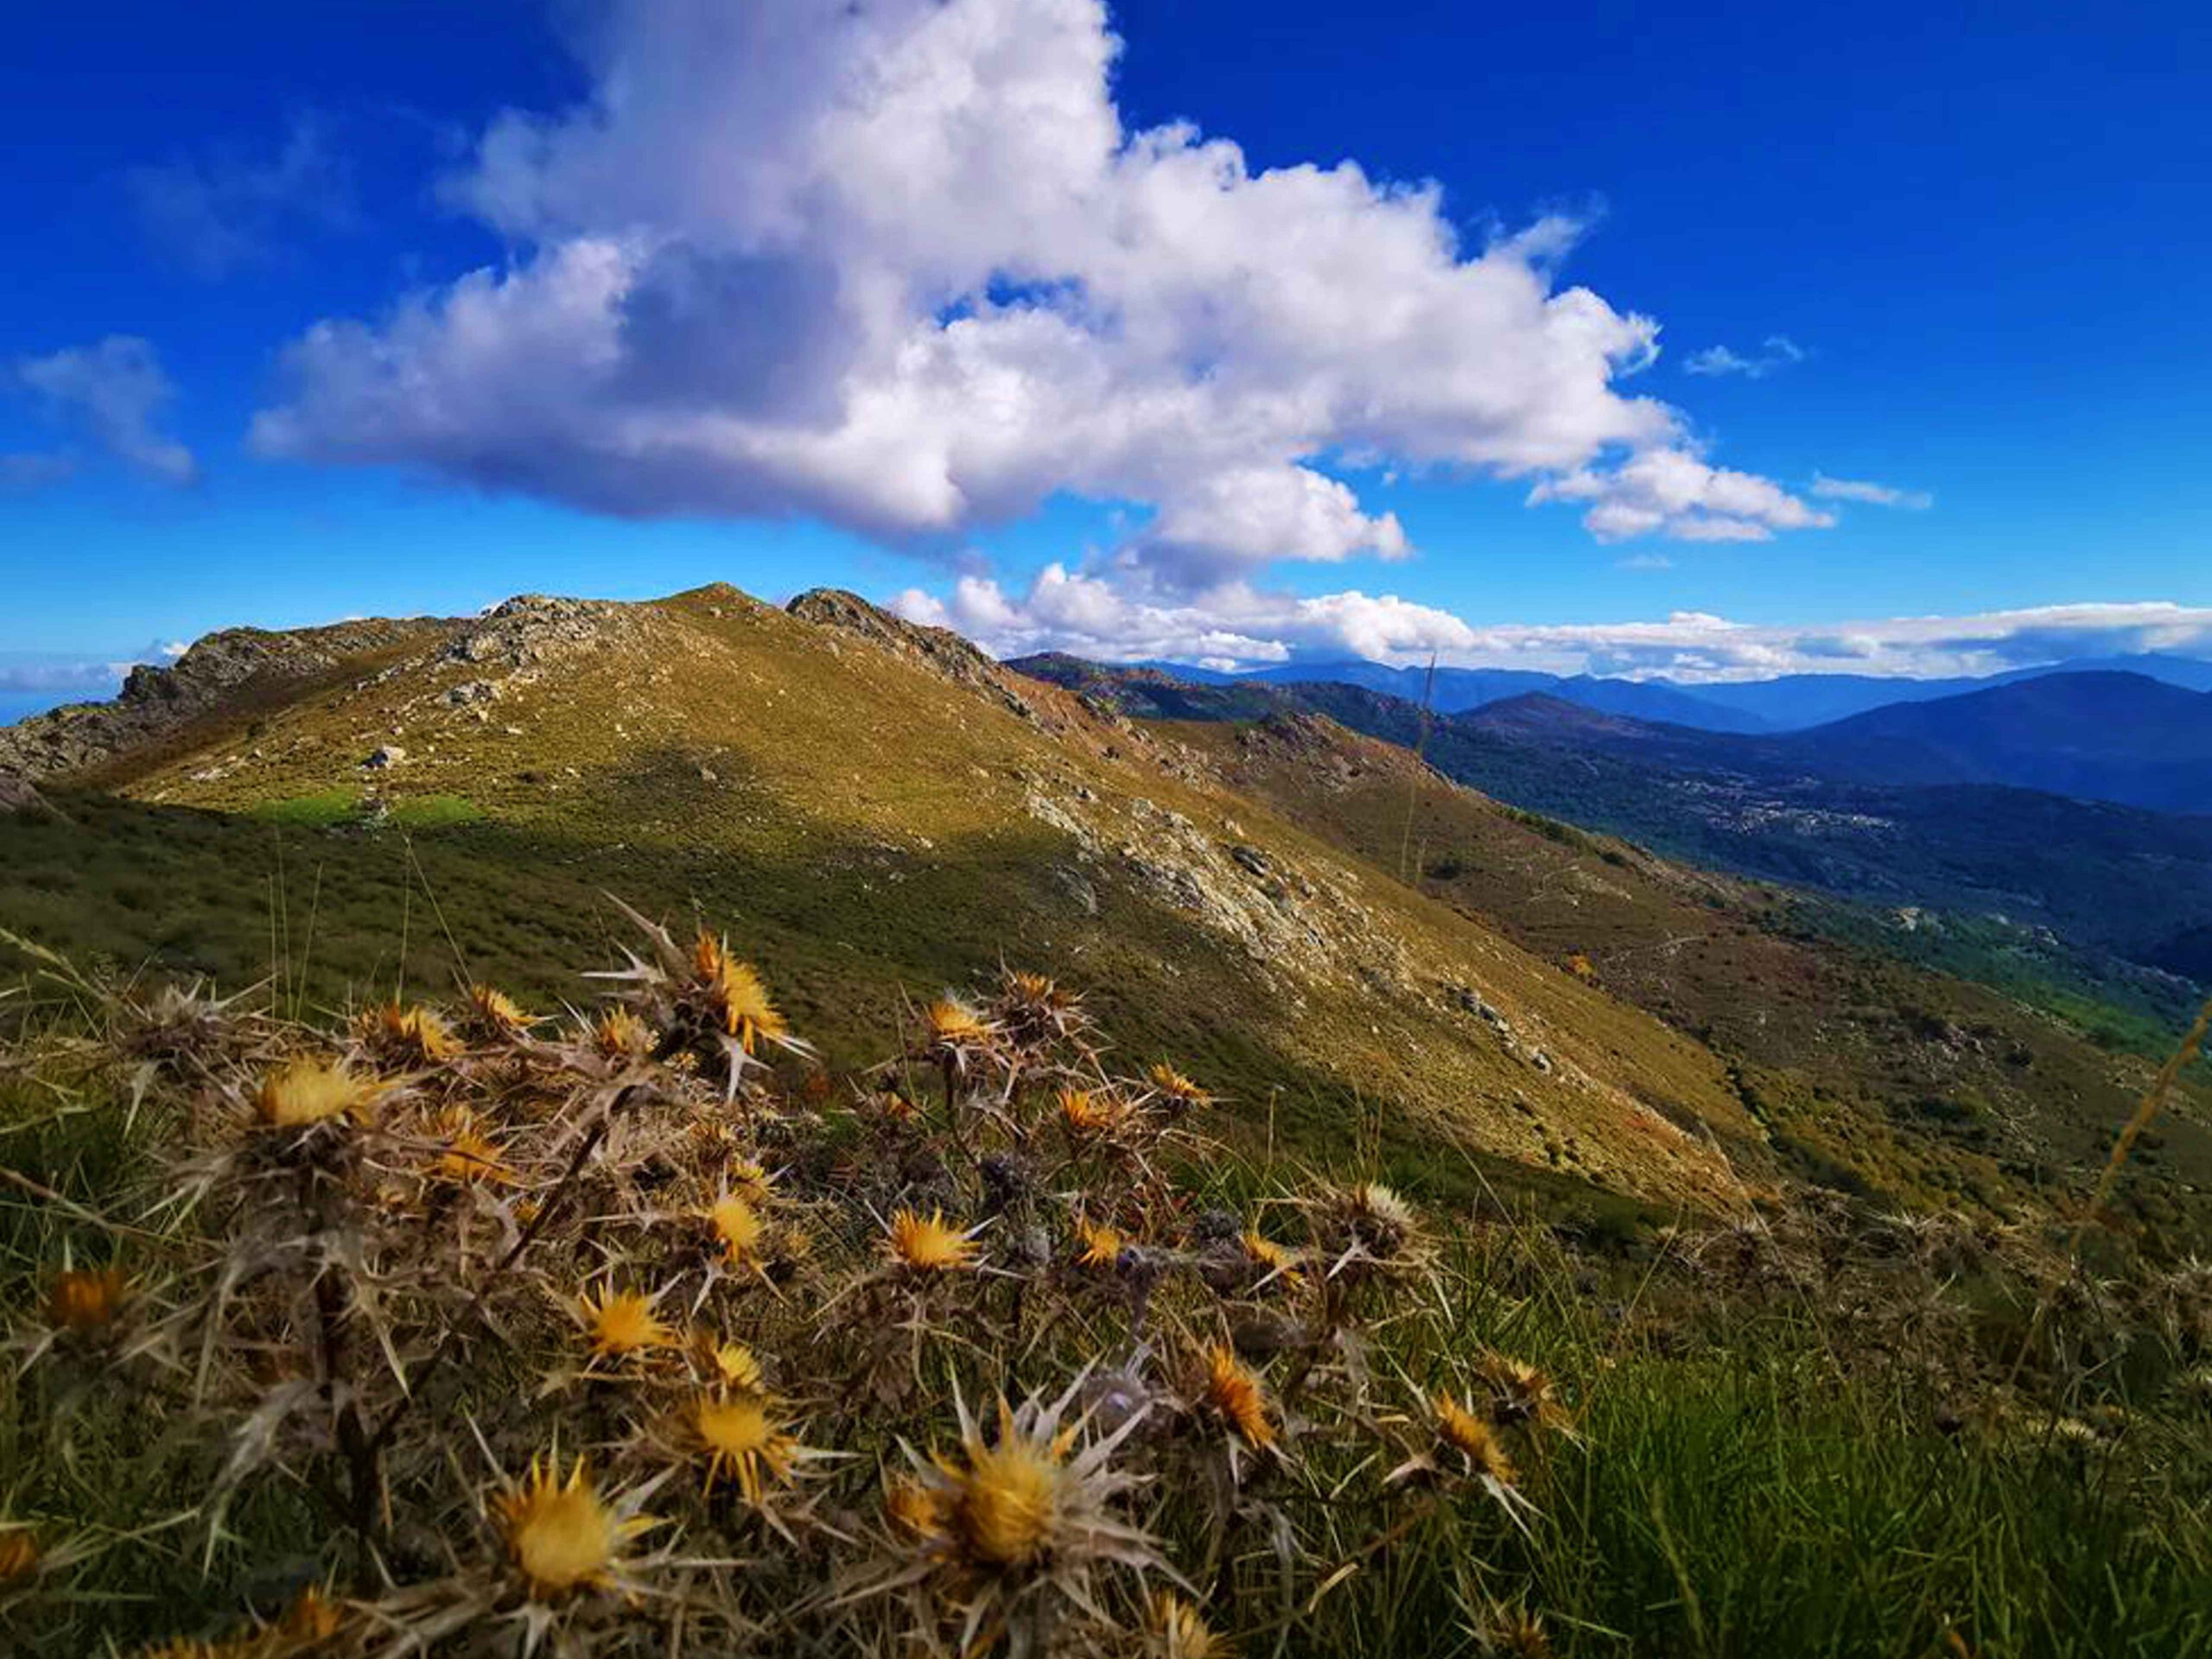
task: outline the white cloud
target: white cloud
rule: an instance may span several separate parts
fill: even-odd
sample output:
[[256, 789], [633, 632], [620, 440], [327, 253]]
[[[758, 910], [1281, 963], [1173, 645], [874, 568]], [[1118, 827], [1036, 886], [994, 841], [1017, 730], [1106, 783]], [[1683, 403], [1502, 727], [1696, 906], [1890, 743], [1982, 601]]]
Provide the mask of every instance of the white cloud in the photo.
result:
[[1582, 469], [1542, 481], [1531, 492], [1531, 501], [1584, 500], [1592, 502], [1582, 522], [1599, 541], [1615, 542], [1660, 532], [1674, 539], [1703, 542], [1765, 541], [1777, 530], [1827, 527], [1835, 521], [1768, 480], [1738, 471], [1713, 467], [1681, 448], [1655, 448], [1640, 453], [1610, 472]]
[[1889, 506], [1914, 511], [1925, 511], [1933, 505], [1934, 497], [1927, 492], [1895, 487], [1872, 481], [1837, 479], [1816, 473], [1808, 493], [1817, 498]]
[[[524, 491], [620, 514], [814, 515], [893, 541], [930, 543], [1027, 514], [1058, 492], [1149, 511], [1101, 571], [1122, 604], [1175, 608], [1281, 562], [1406, 554], [1407, 530], [1338, 475], [1368, 466], [1555, 481], [1602, 536], [1752, 537], [1827, 521], [1773, 483], [1705, 465], [1675, 410], [1618, 385], [1655, 356], [1658, 325], [1554, 276], [1580, 227], [1557, 217], [1482, 247], [1463, 247], [1435, 186], [1378, 182], [1352, 162], [1253, 171], [1237, 145], [1181, 125], [1128, 132], [1110, 95], [1115, 41], [1098, 0], [614, 0], [587, 51], [591, 97], [567, 111], [502, 115], [443, 194], [509, 238], [512, 261], [402, 298], [378, 321], [324, 321], [289, 348], [287, 395], [256, 417], [252, 442], [265, 454], [407, 467], [482, 487]], [[1656, 488], [1656, 474], [1698, 480], [1680, 500]]]
[[1040, 571], [1023, 594], [1011, 595], [991, 578], [963, 577], [948, 600], [912, 588], [892, 600], [892, 608], [916, 621], [957, 628], [1004, 657], [1056, 649], [1114, 660], [1154, 658], [1250, 664], [1287, 661], [1295, 657], [1373, 657], [1473, 650], [1479, 645], [1477, 632], [1449, 613], [1397, 598], [1351, 592], [1307, 598], [1259, 591], [1242, 583], [1224, 584], [1207, 592], [1201, 601], [1134, 598], [1112, 583], [1053, 564]]
[[295, 123], [280, 150], [266, 159], [255, 159], [232, 150], [136, 167], [123, 175], [123, 182], [149, 240], [196, 275], [213, 279], [272, 258], [284, 237], [301, 229], [349, 229], [359, 223], [348, 170], [330, 149], [320, 123], [304, 118]]
[[1693, 353], [1685, 359], [1684, 367], [1691, 374], [1709, 377], [1738, 376], [1757, 380], [1805, 360], [1808, 353], [1787, 336], [1776, 334], [1768, 336], [1757, 352], [1745, 355], [1724, 345], [1717, 345]]
[[112, 696], [131, 668], [141, 664], [172, 664], [188, 647], [182, 643], [154, 641], [137, 652], [111, 658], [79, 656], [48, 652], [0, 649], [0, 693], [49, 693], [78, 700]]
[[2212, 607], [2186, 607], [2166, 602], [2075, 604], [1948, 617], [1916, 617], [1799, 626], [1743, 624], [1703, 612], [1675, 612], [1660, 620], [1563, 625], [1473, 624], [1446, 611], [1391, 596], [1351, 592], [1300, 598], [1229, 583], [1193, 601], [1130, 598], [1105, 582], [1048, 565], [1022, 594], [1010, 594], [988, 577], [963, 577], [948, 598], [912, 588], [893, 599], [891, 607], [913, 620], [959, 629], [1002, 657], [1053, 650], [1111, 661], [1161, 658], [1221, 667], [1361, 657], [1401, 664], [1423, 662], [1433, 649], [1446, 664], [1689, 680], [1752, 679], [1799, 672], [1841, 672], [1904, 677], [1982, 674], [2074, 658], [2160, 651], [2212, 658]]
[[[151, 345], [143, 339], [112, 334], [92, 346], [64, 350], [45, 357], [18, 359], [13, 367], [15, 379], [38, 397], [48, 416], [61, 425], [79, 430], [122, 462], [164, 483], [181, 486], [195, 483], [199, 470], [189, 448], [157, 430], [158, 416], [175, 395]], [[10, 458], [17, 462], [30, 461], [36, 482], [66, 475], [73, 464], [66, 452], [52, 455]]]

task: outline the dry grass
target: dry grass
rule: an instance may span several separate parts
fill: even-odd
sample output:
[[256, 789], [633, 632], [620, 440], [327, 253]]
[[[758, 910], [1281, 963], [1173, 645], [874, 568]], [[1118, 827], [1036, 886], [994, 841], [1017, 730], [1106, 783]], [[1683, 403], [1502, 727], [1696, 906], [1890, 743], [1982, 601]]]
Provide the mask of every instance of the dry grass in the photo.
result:
[[1810, 1201], [1666, 1235], [1633, 1260], [1579, 1255], [1530, 1221], [1435, 1214], [1351, 1162], [1324, 1171], [1233, 1153], [1202, 1066], [1109, 1047], [1081, 999], [1039, 976], [1008, 973], [915, 1005], [877, 1065], [825, 1071], [737, 945], [643, 926], [596, 1008], [530, 1011], [480, 988], [442, 1008], [384, 1003], [322, 1026], [182, 990], [109, 986], [51, 958], [0, 1054], [0, 1292], [11, 1344], [0, 1455], [0, 1616], [15, 1651], [217, 1654], [976, 1652], [1052, 1654], [1363, 1653], [2187, 1653], [2209, 1642], [2212, 1270], [2145, 1266], [2099, 1232], [2078, 1261], [2037, 1231]]

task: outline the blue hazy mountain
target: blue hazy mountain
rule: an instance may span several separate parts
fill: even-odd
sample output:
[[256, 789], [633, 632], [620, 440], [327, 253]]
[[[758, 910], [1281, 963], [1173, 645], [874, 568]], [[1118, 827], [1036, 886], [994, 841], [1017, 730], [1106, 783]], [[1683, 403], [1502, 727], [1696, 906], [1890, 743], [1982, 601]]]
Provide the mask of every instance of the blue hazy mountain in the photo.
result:
[[[1987, 677], [1916, 679], [1851, 674], [1801, 674], [1754, 681], [1684, 683], [1662, 677], [1637, 680], [1584, 675], [1564, 677], [1528, 670], [1438, 667], [1427, 702], [1439, 714], [1462, 713], [1532, 692], [1624, 717], [1727, 734], [1783, 733], [1816, 728], [1891, 705], [1933, 702], [2052, 676], [2111, 672], [2138, 676], [2188, 691], [2212, 692], [2212, 662], [2163, 653], [2139, 653], [2037, 665]], [[1421, 703], [1424, 699], [1429, 670], [1358, 659], [1287, 664], [1236, 673], [1162, 660], [1131, 664], [1201, 685], [1344, 683]]]

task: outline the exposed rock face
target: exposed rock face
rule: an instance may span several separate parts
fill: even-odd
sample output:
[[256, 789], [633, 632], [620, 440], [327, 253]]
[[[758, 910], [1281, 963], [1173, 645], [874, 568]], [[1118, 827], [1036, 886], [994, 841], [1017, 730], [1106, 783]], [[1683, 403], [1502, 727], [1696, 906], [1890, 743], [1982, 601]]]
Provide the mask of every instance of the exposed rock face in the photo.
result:
[[788, 605], [789, 614], [810, 624], [854, 632], [897, 654], [924, 662], [952, 680], [982, 692], [1023, 718], [1036, 723], [1040, 718], [1036, 706], [1016, 689], [1019, 678], [967, 639], [950, 630], [911, 623], [843, 589], [818, 588], [800, 594]]
[[245, 628], [223, 631], [200, 640], [171, 669], [142, 665], [132, 669], [113, 702], [64, 706], [0, 730], [0, 768], [36, 780], [102, 763], [141, 745], [157, 741], [247, 687], [294, 684], [332, 671], [353, 658], [398, 646], [451, 626], [443, 621], [372, 620], [285, 633]]
[[42, 814], [52, 810], [35, 789], [26, 779], [12, 772], [0, 772], [0, 817]]
[[[512, 598], [478, 618], [459, 624], [446, 654], [452, 660], [512, 671], [538, 668], [604, 647], [634, 624], [634, 607], [613, 601], [587, 601], [526, 594]], [[474, 682], [485, 696], [497, 696], [496, 688], [490, 682]]]

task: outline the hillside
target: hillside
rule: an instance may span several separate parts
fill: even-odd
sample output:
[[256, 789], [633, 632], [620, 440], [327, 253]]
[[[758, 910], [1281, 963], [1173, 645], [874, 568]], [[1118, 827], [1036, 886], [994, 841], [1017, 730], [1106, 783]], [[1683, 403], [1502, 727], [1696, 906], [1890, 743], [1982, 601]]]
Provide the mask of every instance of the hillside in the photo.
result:
[[[777, 611], [719, 586], [640, 606], [524, 597], [480, 617], [315, 639], [240, 635], [130, 702], [42, 723], [0, 828], [0, 925], [22, 982], [0, 1004], [1, 1211], [16, 1484], [0, 1516], [0, 1627], [26, 1655], [497, 1653], [830, 1652], [1558, 1654], [1787, 1652], [1920, 1656], [1962, 1630], [1986, 1652], [2196, 1651], [2207, 1624], [2187, 1561], [2202, 1559], [2210, 1098], [2011, 999], [1798, 929], [1803, 901], [1499, 804], [1314, 712], [1136, 722], [1115, 704], [1187, 693], [1069, 664], [1080, 692], [1013, 675], [959, 639], [823, 591]], [[2094, 1230], [2072, 1227], [2120, 1122], [2147, 1088], [2164, 1108]]]
[[[1263, 700], [1269, 689], [1323, 683], [1351, 686], [1427, 704], [1438, 712], [1457, 714], [1528, 694], [1547, 695], [1592, 708], [1651, 721], [1669, 721], [1718, 731], [1750, 733], [1769, 730], [1769, 723], [1758, 715], [1705, 699], [1696, 690], [1659, 681], [1639, 681], [1581, 675], [1567, 677], [1526, 670], [1401, 667], [1370, 661], [1355, 660], [1333, 663], [1301, 663], [1229, 674], [1170, 664], [1133, 664], [1107, 671], [1119, 677], [1141, 677], [1164, 700], [1173, 697], [1173, 687], [1192, 685], [1242, 691], [1249, 706]], [[1007, 666], [1039, 678], [1056, 680], [1080, 660], [1056, 652], [1010, 660]]]
[[[846, 594], [812, 593], [781, 612], [719, 587], [638, 606], [525, 597], [466, 621], [363, 626], [357, 635], [248, 639], [179, 666], [188, 683], [211, 655], [249, 696], [179, 697], [189, 717], [40, 779], [56, 811], [1, 820], [0, 922], [50, 944], [236, 985], [275, 971], [296, 1004], [354, 1001], [373, 987], [493, 976], [540, 999], [573, 995], [577, 962], [609, 957], [613, 893], [658, 914], [728, 916], [833, 1059], [899, 1016], [901, 984], [968, 984], [1006, 961], [1084, 978], [1123, 1039], [1175, 1056], [1238, 1099], [1246, 1129], [1322, 1157], [1356, 1135], [1380, 1133], [1404, 1179], [1471, 1194], [1486, 1180], [1543, 1190], [1551, 1202], [1728, 1206], [1779, 1178], [1808, 1175], [1872, 1192], [2018, 1205], [2090, 1158], [2140, 1080], [2139, 1061], [2096, 1051], [1965, 986], [1791, 956], [1768, 973], [1772, 899], [1641, 860], [1623, 963], [1586, 978], [1569, 959], [1605, 952], [1546, 912], [1559, 882], [1617, 890], [1620, 871], [1587, 858], [1519, 892], [1460, 876], [1406, 887], [1379, 817], [1355, 833], [1319, 775], [1295, 789], [1180, 728], [1165, 740], [1111, 704], [1141, 696], [1148, 712], [1192, 715], [1200, 692], [1242, 712], [1255, 688], [1191, 689], [1141, 671], [1063, 690], [1007, 671], [952, 634], [912, 626]], [[1732, 915], [1713, 979], [1638, 976], [1631, 960], [1658, 940], [1709, 928], [1716, 903]], [[1518, 820], [1456, 791], [1440, 798], [1438, 842], [1506, 832], [1525, 853], [1556, 848]], [[1477, 736], [1458, 720], [1440, 723], [1430, 756], [1448, 772]], [[2198, 1145], [2187, 1124], [2174, 1131], [2174, 1167], [2196, 1179]], [[43, 753], [73, 753], [66, 718], [42, 728]], [[116, 719], [99, 709], [75, 718], [96, 735]]]
[[1326, 683], [1241, 690], [1233, 702], [1217, 690], [1193, 686], [1168, 703], [1148, 688], [1117, 690], [1111, 671], [1086, 665], [1082, 683], [1093, 701], [1143, 716], [1244, 721], [1264, 712], [1319, 712], [1358, 732], [1422, 751], [1442, 774], [1515, 805], [1628, 837], [1694, 864], [1789, 882], [1889, 910], [1928, 908], [2016, 937], [2018, 945], [2085, 951], [2089, 982], [2110, 978], [2097, 959], [2118, 958], [2124, 980], [2146, 969], [2170, 980], [2161, 1017], [2170, 1021], [2187, 1002], [2191, 982], [2212, 982], [2212, 817], [2162, 814], [1999, 785], [1915, 786], [1843, 782], [1810, 772], [1777, 747], [1784, 740], [1721, 734], [1630, 720], [1538, 694], [1508, 699], [1466, 714], [1424, 719], [1418, 704], [1360, 688]]
[[1816, 728], [1787, 741], [1805, 764], [1833, 775], [1879, 782], [1993, 783], [2176, 812], [2212, 812], [2212, 692], [2192, 692], [2131, 672], [2083, 672], [2034, 678], [1942, 700], [1893, 705]]
[[40, 781], [61, 815], [0, 821], [0, 922], [53, 945], [237, 986], [275, 969], [306, 1002], [335, 1003], [397, 982], [435, 991], [465, 967], [541, 1000], [575, 995], [577, 965], [607, 963], [618, 925], [603, 893], [683, 921], [696, 913], [728, 918], [833, 1059], [899, 1020], [902, 984], [967, 984], [1005, 961], [1082, 979], [1124, 1041], [1169, 1055], [1238, 1100], [1248, 1129], [1319, 1155], [1378, 1131], [1409, 1178], [1472, 1194], [1478, 1173], [1661, 1205], [1732, 1205], [1779, 1170], [1716, 1058], [1696, 1044], [1226, 790], [1182, 750], [997, 666], [953, 635], [914, 628], [844, 595], [809, 594], [785, 613], [722, 588], [637, 606], [526, 598], [464, 623], [414, 626], [397, 645], [382, 635], [294, 696], [257, 696], [233, 712], [201, 713], [153, 746]]
[[[2094, 1160], [2128, 1093], [2108, 1054], [2062, 1024], [2024, 1009], [2014, 997], [1807, 931], [1789, 892], [1674, 865], [1637, 848], [1504, 808], [1423, 767], [1403, 748], [1357, 734], [1324, 718], [1299, 714], [1249, 724], [1181, 725], [1166, 728], [1212, 759], [1230, 783], [1337, 844], [1389, 868], [1404, 852], [1423, 890], [1688, 1033], [1726, 1058], [1748, 1103], [1805, 1174], [1871, 1183], [1893, 1198], [1984, 1197], [2055, 1179], [2064, 1167]], [[2212, 1179], [2212, 1137], [2202, 1117], [2178, 1122], [2155, 1160], [2186, 1186]]]

